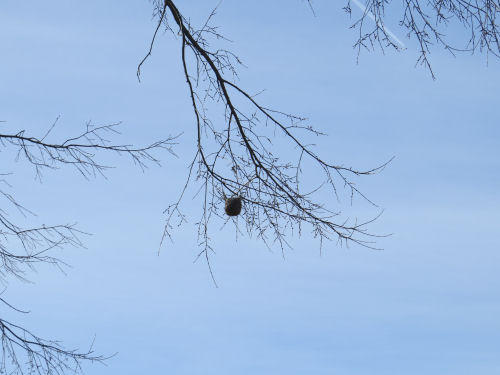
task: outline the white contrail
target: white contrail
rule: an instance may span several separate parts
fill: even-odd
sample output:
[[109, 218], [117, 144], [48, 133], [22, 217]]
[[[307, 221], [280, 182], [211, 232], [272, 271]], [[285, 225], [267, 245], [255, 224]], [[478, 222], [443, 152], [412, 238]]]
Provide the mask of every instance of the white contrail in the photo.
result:
[[363, 4], [358, 0], [351, 0], [362, 12], [368, 15], [370, 19], [371, 19], [388, 35], [395, 41], [396, 41], [400, 48], [402, 49], [406, 49], [406, 47], [404, 43], [393, 33], [387, 28], [385, 26], [381, 21], [376, 21], [376, 20], [372, 12], [367, 10], [366, 6]]

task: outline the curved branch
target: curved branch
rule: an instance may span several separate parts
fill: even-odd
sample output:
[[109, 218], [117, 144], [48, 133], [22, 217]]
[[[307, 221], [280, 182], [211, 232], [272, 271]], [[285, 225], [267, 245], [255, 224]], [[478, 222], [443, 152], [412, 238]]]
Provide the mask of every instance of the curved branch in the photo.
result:
[[[180, 202], [190, 182], [200, 181], [200, 188], [205, 194], [201, 218], [198, 222], [198, 231], [202, 250], [199, 256], [211, 252], [208, 227], [211, 220], [217, 217], [227, 222], [221, 209], [226, 196], [241, 196], [244, 207], [242, 215], [248, 234], [254, 233], [268, 245], [268, 231], [282, 249], [288, 245], [285, 235], [288, 230], [301, 232], [302, 224], [310, 225], [313, 233], [321, 241], [335, 235], [341, 244], [356, 243], [373, 249], [372, 235], [365, 229], [374, 219], [362, 221], [341, 219], [341, 212], [329, 209], [317, 200], [317, 193], [328, 186], [337, 198], [337, 183], [341, 183], [350, 190], [351, 199], [355, 194], [374, 204], [355, 185], [350, 177], [365, 176], [380, 172], [390, 161], [374, 168], [364, 171], [337, 165], [321, 158], [296, 132], [301, 131], [317, 136], [323, 135], [311, 126], [302, 125], [303, 119], [262, 105], [236, 82], [227, 78], [228, 73], [236, 78], [236, 66], [242, 63], [235, 55], [224, 49], [210, 50], [210, 38], [225, 39], [208, 21], [199, 29], [194, 28], [171, 0], [156, 1], [158, 20], [153, 37], [153, 41], [161, 24], [173, 32], [167, 20], [167, 11], [174, 22], [181, 38], [181, 60], [197, 128], [196, 155], [189, 167], [190, 173], [179, 200], [166, 211], [168, 215], [162, 240], [171, 236], [173, 213], [179, 214], [181, 224], [185, 219], [179, 209]], [[315, 162], [317, 175], [322, 174], [324, 179], [307, 193], [302, 193], [303, 188], [301, 164], [306, 159]], [[290, 163], [286, 155], [274, 155], [273, 140], [276, 136], [268, 134], [268, 124], [280, 131], [280, 141], [287, 141], [297, 154], [298, 164]], [[214, 126], [207, 114], [207, 109], [222, 104], [225, 121], [224, 125]], [[196, 177], [191, 181], [191, 172], [197, 166]], [[140, 65], [151, 55], [149, 50]]]

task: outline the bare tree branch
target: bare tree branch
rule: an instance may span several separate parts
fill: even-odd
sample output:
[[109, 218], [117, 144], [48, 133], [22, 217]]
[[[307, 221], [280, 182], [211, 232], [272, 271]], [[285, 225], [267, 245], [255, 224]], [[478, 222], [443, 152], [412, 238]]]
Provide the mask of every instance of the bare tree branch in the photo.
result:
[[64, 349], [58, 342], [42, 339], [26, 329], [0, 318], [0, 326], [2, 349], [2, 356], [0, 362], [0, 373], [21, 375], [26, 374], [51, 375], [61, 375], [69, 372], [76, 373], [82, 373], [81, 362], [86, 361], [102, 363], [111, 357], [106, 357], [94, 354], [92, 344], [87, 351], [71, 350]]
[[[372, 175], [382, 170], [387, 163], [368, 170], [359, 170], [326, 161], [313, 151], [312, 145], [303, 142], [307, 135], [318, 136], [324, 135], [306, 123], [304, 118], [272, 109], [258, 102], [256, 98], [237, 83], [237, 68], [241, 63], [240, 59], [228, 50], [220, 48], [213, 49], [211, 42], [225, 39], [210, 22], [216, 12], [216, 8], [200, 28], [196, 28], [182, 14], [172, 0], [154, 0], [157, 24], [148, 53], [139, 65], [138, 72], [151, 53], [151, 49], [162, 25], [169, 31], [180, 36], [181, 61], [191, 100], [197, 132], [195, 155], [189, 167], [188, 177], [179, 199], [165, 210], [167, 217], [162, 242], [172, 236], [173, 222], [177, 217], [179, 225], [187, 221], [181, 209], [181, 203], [187, 187], [198, 183], [203, 194], [201, 218], [198, 222], [198, 235], [201, 251], [197, 257], [204, 256], [210, 268], [209, 254], [214, 252], [210, 242], [210, 223], [217, 217], [225, 223], [231, 220], [239, 232], [236, 216], [228, 217], [223, 212], [226, 199], [240, 198], [243, 206], [242, 215], [248, 235], [255, 235], [270, 247], [276, 242], [283, 252], [289, 245], [286, 237], [288, 232], [301, 232], [302, 226], [307, 225], [319, 241], [336, 238], [339, 244], [355, 243], [373, 249], [376, 236], [368, 232], [367, 227], [374, 219], [359, 221], [343, 216], [341, 212], [319, 202], [318, 192], [326, 193], [335, 199], [338, 195], [339, 186], [346, 187], [352, 197], [359, 196], [374, 205], [355, 185], [351, 177]], [[306, 192], [301, 178], [303, 174], [301, 167], [304, 163], [311, 164], [315, 175], [322, 177], [317, 186]], [[274, 143], [277, 139], [288, 144], [287, 148], [296, 154], [291, 157], [275, 153]], [[217, 121], [217, 126], [208, 114], [208, 108], [219, 108], [223, 115], [224, 122]]]
[[85, 178], [102, 174], [109, 167], [96, 160], [96, 152], [110, 152], [128, 155], [136, 165], [143, 169], [151, 162], [159, 165], [159, 160], [153, 156], [152, 151], [159, 150], [165, 150], [174, 155], [172, 148], [179, 135], [155, 142], [143, 147], [137, 147], [130, 145], [117, 145], [111, 143], [107, 136], [120, 134], [117, 129], [120, 123], [98, 126], [88, 122], [83, 132], [75, 136], [59, 142], [48, 142], [44, 140], [53, 129], [54, 124], [42, 138], [38, 138], [26, 135], [24, 130], [14, 134], [0, 134], [0, 145], [4, 147], [10, 146], [16, 148], [19, 159], [23, 158], [36, 168], [37, 177], [41, 178], [41, 173], [45, 168], [56, 169], [63, 165], [70, 165], [77, 169]]
[[[500, 58], [500, 32], [498, 22], [500, 14], [500, 3], [496, 0], [431, 0], [427, 1], [415, 0], [401, 0], [401, 3], [389, 0], [365, 0], [360, 6], [362, 12], [360, 16], [354, 16], [355, 20], [351, 27], [358, 30], [358, 37], [354, 45], [358, 52], [358, 56], [362, 49], [374, 49], [377, 44], [382, 50], [387, 47], [397, 50], [402, 50], [400, 43], [390, 31], [385, 27], [386, 13], [394, 14], [394, 6], [402, 6], [402, 15], [399, 20], [399, 25], [405, 32], [408, 39], [415, 39], [419, 48], [419, 56], [416, 63], [426, 67], [435, 79], [429, 57], [432, 47], [439, 47], [448, 51], [453, 55], [459, 52], [466, 52], [473, 53], [479, 51]], [[359, 5], [361, 0], [348, 0], [344, 10], [352, 16], [352, 3]], [[458, 27], [465, 32], [465, 37], [457, 36], [457, 31], [449, 31], [454, 27]], [[391, 6], [391, 11], [385, 11]], [[368, 19], [373, 18], [373, 23]]]
[[[170, 137], [142, 147], [112, 143], [106, 136], [118, 134], [117, 128], [119, 124], [96, 126], [88, 122], [83, 132], [75, 136], [59, 141], [49, 140], [56, 124], [57, 119], [41, 138], [27, 135], [25, 131], [10, 134], [0, 133], [0, 146], [17, 154], [14, 162], [25, 162], [34, 167], [36, 177], [41, 180], [44, 169], [57, 169], [63, 166], [72, 166], [85, 178], [103, 175], [109, 166], [99, 161], [98, 156], [102, 153], [113, 153], [129, 156], [134, 163], [142, 169], [146, 168], [150, 163], [159, 164], [159, 159], [154, 155], [158, 151], [165, 150], [173, 154], [172, 148], [178, 136]], [[87, 234], [77, 228], [75, 224], [32, 225], [24, 226], [13, 218], [12, 211], [16, 211], [23, 220], [32, 219], [35, 214], [16, 200], [7, 179], [12, 173], [2, 173], [0, 181], [0, 282], [6, 285], [10, 276], [27, 281], [27, 272], [34, 270], [37, 264], [52, 264], [60, 269], [66, 264], [53, 254], [55, 250], [70, 246], [75, 247], [82, 247], [81, 236]], [[0, 374], [38, 374], [42, 375], [63, 374], [70, 372], [81, 372], [81, 361], [102, 362], [110, 357], [94, 354], [91, 346], [87, 351], [69, 350], [61, 346], [59, 342], [41, 338], [25, 328], [0, 318], [0, 330], [3, 354], [0, 363]], [[28, 313], [13, 306], [4, 299], [0, 298], [3, 305], [19, 313]]]

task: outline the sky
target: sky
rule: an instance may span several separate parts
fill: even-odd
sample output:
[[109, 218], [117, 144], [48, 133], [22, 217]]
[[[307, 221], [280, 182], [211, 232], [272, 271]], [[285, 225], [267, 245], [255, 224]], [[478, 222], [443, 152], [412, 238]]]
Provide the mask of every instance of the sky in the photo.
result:
[[[15, 197], [39, 216], [33, 219], [44, 223], [75, 222], [86, 232], [84, 249], [67, 248], [56, 254], [70, 265], [63, 273], [51, 267], [41, 267], [30, 276], [31, 284], [11, 279], [2, 297], [31, 314], [21, 316], [2, 307], [1, 316], [23, 324], [42, 337], [58, 339], [67, 347], [87, 348], [95, 336], [95, 352], [106, 355], [118, 353], [105, 364], [85, 364], [86, 374], [170, 373], [175, 374], [331, 374], [354, 375], [405, 374], [492, 374], [500, 372], [500, 242], [498, 238], [500, 218], [500, 131], [498, 125], [499, 61], [479, 54], [452, 56], [436, 48], [430, 56], [437, 79], [415, 63], [419, 53], [390, 16], [387, 24], [408, 49], [402, 53], [362, 52], [358, 63], [353, 46], [356, 36], [339, 4], [315, 0], [315, 17], [302, 1], [247, 2], [224, 0], [214, 20], [245, 64], [240, 71], [240, 84], [252, 91], [266, 90], [261, 98], [276, 108], [300, 114], [329, 136], [317, 140], [316, 151], [330, 160], [364, 169], [396, 157], [381, 174], [359, 181], [361, 187], [385, 212], [372, 226], [373, 232], [393, 234], [379, 240], [380, 252], [358, 246], [338, 247], [335, 241], [323, 245], [322, 253], [311, 236], [289, 238], [294, 250], [268, 249], [255, 238], [235, 238], [234, 228], [215, 229], [213, 237], [217, 252], [212, 261], [219, 288], [214, 287], [204, 261], [193, 262], [197, 254], [195, 217], [174, 232], [174, 240], [157, 253], [165, 218], [162, 212], [180, 193], [187, 164], [195, 151], [194, 119], [181, 69], [178, 40], [168, 33], [160, 35], [152, 56], [143, 68], [140, 84], [135, 69], [145, 53], [155, 26], [150, 2], [56, 1], [47, 2], [5, 1], [0, 4], [0, 116], [2, 133], [20, 131], [41, 136], [59, 115], [55, 138], [80, 131], [88, 120], [99, 124], [123, 122], [117, 142], [143, 144], [184, 131], [175, 150], [178, 157], [161, 153], [162, 165], [142, 171], [125, 158], [102, 155], [102, 159], [116, 166], [103, 178], [85, 180], [70, 168], [46, 172], [40, 184], [31, 168], [3, 151], [0, 172], [14, 172], [9, 178]], [[217, 1], [180, 1], [177, 6], [195, 22], [202, 22]], [[185, 210], [196, 213], [199, 206], [188, 198]]]

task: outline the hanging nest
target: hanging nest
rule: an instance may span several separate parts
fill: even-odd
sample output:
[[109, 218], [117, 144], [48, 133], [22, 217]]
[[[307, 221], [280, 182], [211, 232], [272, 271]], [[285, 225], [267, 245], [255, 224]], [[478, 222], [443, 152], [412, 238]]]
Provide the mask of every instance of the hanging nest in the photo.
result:
[[226, 198], [225, 199], [225, 213], [229, 216], [237, 216], [241, 213], [242, 203], [241, 197], [237, 196], [238, 197]]

